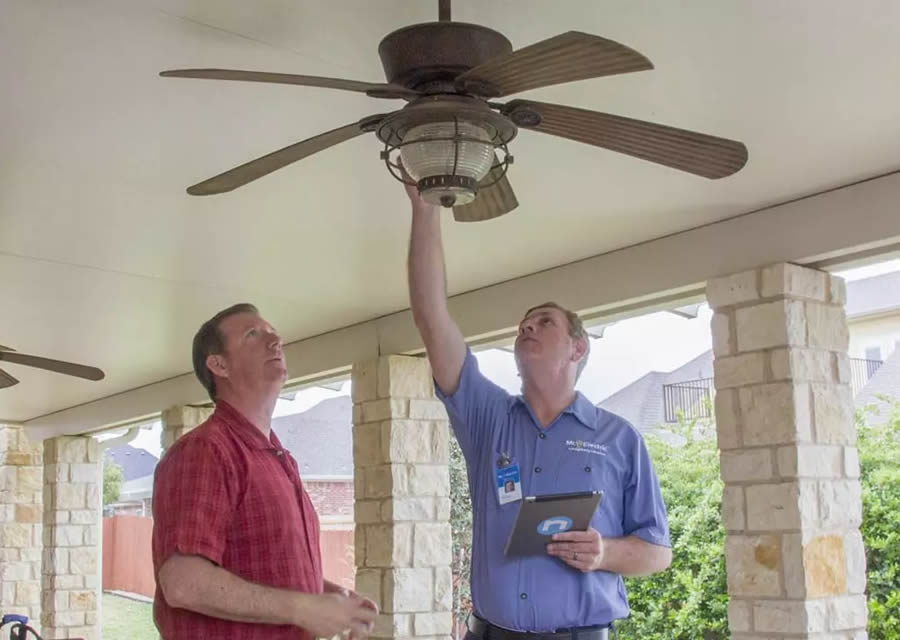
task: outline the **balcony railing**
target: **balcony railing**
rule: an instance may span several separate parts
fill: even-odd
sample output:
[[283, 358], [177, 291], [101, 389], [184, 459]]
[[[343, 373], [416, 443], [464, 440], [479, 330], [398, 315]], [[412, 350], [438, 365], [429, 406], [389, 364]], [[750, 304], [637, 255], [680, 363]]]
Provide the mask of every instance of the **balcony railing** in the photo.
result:
[[854, 396], [865, 386], [868, 381], [883, 364], [883, 360], [877, 360], [858, 358], [850, 358], [851, 374], [851, 384], [852, 392]]
[[712, 418], [713, 378], [702, 378], [663, 385], [663, 393], [665, 420], [668, 423], [677, 423], [679, 414], [687, 421], [702, 418]]
[[[665, 420], [668, 423], [677, 423], [679, 412], [685, 421], [702, 418], [713, 418], [713, 403], [714, 387], [712, 378], [702, 378], [663, 385], [663, 396]], [[860, 391], [883, 364], [882, 360], [850, 358], [851, 374], [851, 388], [854, 396]]]

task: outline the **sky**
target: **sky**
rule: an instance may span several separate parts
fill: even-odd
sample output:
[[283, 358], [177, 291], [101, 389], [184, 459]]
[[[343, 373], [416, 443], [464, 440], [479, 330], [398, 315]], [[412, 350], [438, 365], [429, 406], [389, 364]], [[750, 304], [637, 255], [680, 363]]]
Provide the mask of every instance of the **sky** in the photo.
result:
[[[667, 312], [657, 312], [624, 320], [607, 327], [602, 338], [592, 340], [589, 360], [576, 388], [594, 403], [599, 403], [616, 391], [651, 371], [670, 371], [711, 348], [710, 320], [712, 313], [706, 304], [700, 306], [697, 318], [686, 318]], [[512, 353], [498, 349], [490, 349], [476, 353], [481, 370], [488, 377], [511, 393], [519, 393], [520, 386]], [[338, 392], [317, 387], [300, 390], [293, 401], [279, 399], [274, 417], [305, 411], [323, 400], [350, 394], [349, 379]], [[850, 281], [900, 270], [900, 259], [897, 259], [837, 273]], [[159, 439], [159, 422], [151, 429], [143, 429], [131, 445], [142, 448], [158, 456], [160, 452]]]

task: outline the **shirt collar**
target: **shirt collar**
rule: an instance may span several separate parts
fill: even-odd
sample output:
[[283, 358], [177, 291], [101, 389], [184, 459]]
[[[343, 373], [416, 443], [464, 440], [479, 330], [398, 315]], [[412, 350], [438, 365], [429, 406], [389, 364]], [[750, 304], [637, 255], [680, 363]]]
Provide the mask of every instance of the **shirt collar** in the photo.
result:
[[[573, 416], [584, 426], [593, 430], [597, 430], [597, 423], [596, 408], [581, 392], [576, 392], [575, 399], [567, 408], [563, 410], [562, 414], [569, 414]], [[531, 409], [522, 395], [517, 395], [512, 406], [519, 403], [531, 413]]]
[[266, 438], [258, 428], [236, 409], [224, 400], [218, 400], [216, 403], [215, 416], [225, 422], [247, 447], [253, 449], [268, 449], [281, 448], [281, 444], [274, 432], [270, 429], [270, 439]]
[[564, 412], [569, 413], [576, 417], [583, 425], [593, 430], [597, 430], [597, 413], [596, 408], [581, 392], [576, 392], [576, 396], [573, 402]]

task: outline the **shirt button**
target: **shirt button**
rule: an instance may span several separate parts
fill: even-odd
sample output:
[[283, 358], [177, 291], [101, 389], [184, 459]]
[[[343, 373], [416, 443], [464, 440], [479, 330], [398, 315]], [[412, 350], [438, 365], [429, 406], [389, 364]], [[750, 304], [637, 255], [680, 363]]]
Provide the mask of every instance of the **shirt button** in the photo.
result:
[[520, 598], [523, 600], [526, 600], [528, 597], [527, 593], [524, 593], [524, 592], [520, 594]]
[[541, 467], [536, 467], [535, 470], [536, 473], [541, 473], [542, 470]]
[[544, 439], [546, 438], [546, 434], [544, 433], [540, 433], [539, 436], [540, 439]]
[[589, 472], [591, 471], [591, 467], [589, 466], [587, 466], [584, 468], [585, 472]]

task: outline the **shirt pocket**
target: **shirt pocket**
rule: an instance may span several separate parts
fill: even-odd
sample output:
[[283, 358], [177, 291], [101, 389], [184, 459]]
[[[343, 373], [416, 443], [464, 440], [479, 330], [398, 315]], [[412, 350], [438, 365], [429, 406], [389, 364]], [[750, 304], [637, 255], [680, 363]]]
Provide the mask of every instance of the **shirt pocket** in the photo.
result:
[[598, 474], [602, 460], [596, 460], [599, 457], [585, 452], [569, 451], [561, 460], [555, 476], [555, 483], [556, 487], [554, 493], [569, 493], [600, 490], [604, 488], [599, 484]]
[[591, 520], [591, 526], [604, 536], [617, 537], [621, 535], [622, 529], [621, 525], [623, 488], [621, 475], [605, 454], [585, 451], [570, 451], [556, 472], [556, 492], [561, 493], [592, 491], [602, 491], [600, 503]]

